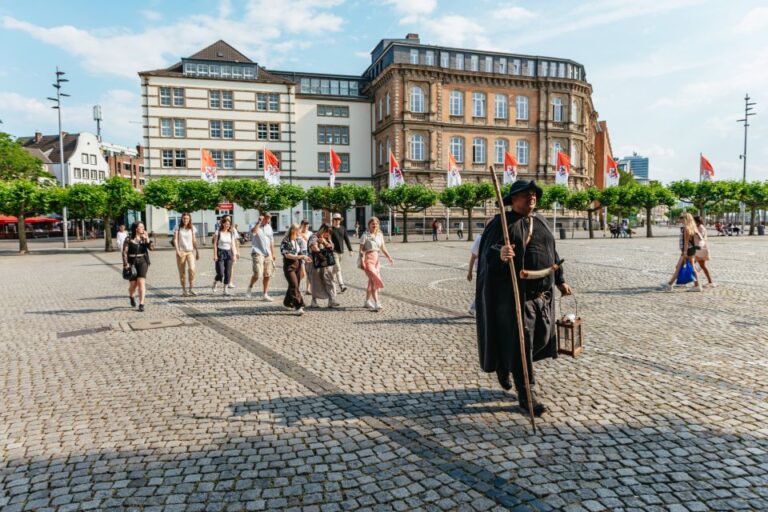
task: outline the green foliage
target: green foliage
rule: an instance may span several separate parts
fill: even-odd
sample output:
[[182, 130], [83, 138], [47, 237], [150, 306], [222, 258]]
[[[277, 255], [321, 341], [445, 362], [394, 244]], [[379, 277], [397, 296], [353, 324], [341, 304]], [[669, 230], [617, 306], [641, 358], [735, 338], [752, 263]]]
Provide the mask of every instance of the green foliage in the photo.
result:
[[151, 179], [147, 181], [143, 188], [144, 199], [147, 204], [160, 208], [173, 209], [174, 207], [177, 195], [179, 180], [171, 177], [160, 177], [162, 178]]
[[269, 198], [268, 209], [273, 210], [281, 210], [293, 207], [307, 197], [305, 190], [300, 186], [294, 185], [287, 183], [280, 183], [279, 185], [271, 187]]
[[569, 189], [563, 185], [545, 185], [543, 188], [543, 193], [541, 198], [537, 203], [537, 207], [540, 209], [551, 209], [556, 201], [561, 207], [565, 204], [570, 193]]
[[684, 208], [680, 208], [674, 207], [669, 209], [668, 214], [668, 219], [671, 221], [675, 221], [684, 213], [689, 213], [692, 215], [698, 215], [698, 210], [693, 206], [688, 206]]
[[379, 202], [391, 208], [398, 213], [401, 213], [403, 217], [403, 242], [407, 242], [407, 218], [409, 213], [416, 213], [434, 205], [437, 201], [439, 195], [434, 191], [420, 184], [403, 184], [393, 188], [389, 188], [380, 190], [378, 196]]
[[18, 179], [37, 180], [43, 178], [54, 179], [54, 176], [45, 170], [42, 161], [34, 157], [24, 150], [20, 143], [12, 139], [10, 135], [0, 131], [0, 180], [10, 181]]
[[637, 182], [632, 173], [619, 169], [619, 181], [618, 186], [620, 187], [625, 186], [629, 186], [637, 184]]
[[629, 187], [627, 191], [628, 195], [628, 206], [644, 208], [646, 215], [646, 237], [653, 237], [652, 230], [651, 213], [652, 209], [658, 206], [663, 205], [671, 207], [676, 203], [676, 197], [670, 190], [657, 183], [653, 183], [648, 185], [642, 186], [638, 185]]
[[304, 189], [298, 186], [284, 183], [273, 187], [263, 180], [242, 179], [238, 180], [227, 180], [221, 183], [221, 195], [226, 198], [236, 203], [245, 209], [253, 209], [263, 212], [275, 210], [280, 210], [291, 207], [303, 200], [306, 195]]
[[35, 181], [27, 179], [15, 179], [10, 181], [0, 180], [0, 213], [16, 216], [18, 220], [17, 226], [19, 238], [19, 253], [28, 253], [24, 222], [24, 218], [46, 213], [48, 208], [48, 196], [45, 191], [47, 189]]
[[[133, 188], [129, 179], [118, 176], [109, 177], [101, 186], [106, 194], [106, 201], [104, 205], [104, 212], [103, 216], [110, 219], [115, 219], [121, 216], [129, 209], [142, 209], [144, 201], [141, 194]], [[105, 231], [108, 231], [107, 226], [105, 226]]]
[[90, 219], [103, 217], [105, 213], [105, 205], [107, 201], [107, 193], [101, 186], [93, 184], [83, 183], [77, 183], [65, 189], [67, 190], [65, 201], [70, 217], [74, 219]]
[[306, 193], [306, 197], [311, 208], [327, 210], [334, 213], [342, 213], [354, 206], [365, 206], [373, 203], [375, 199], [375, 194], [373, 188], [369, 186], [363, 186], [351, 184], [345, 184], [334, 187], [320, 186], [311, 187]]
[[219, 186], [202, 180], [193, 179], [189, 180], [180, 181], [177, 186], [174, 204], [174, 210], [181, 213], [192, 213], [201, 210], [211, 210], [217, 207], [220, 197], [220, 193]]
[[489, 182], [482, 182], [478, 183], [466, 183], [445, 189], [440, 195], [440, 201], [447, 207], [456, 207], [461, 208], [468, 214], [468, 240], [473, 240], [473, 226], [472, 217], [473, 209], [481, 206], [486, 202], [494, 197], [495, 193], [493, 185]]

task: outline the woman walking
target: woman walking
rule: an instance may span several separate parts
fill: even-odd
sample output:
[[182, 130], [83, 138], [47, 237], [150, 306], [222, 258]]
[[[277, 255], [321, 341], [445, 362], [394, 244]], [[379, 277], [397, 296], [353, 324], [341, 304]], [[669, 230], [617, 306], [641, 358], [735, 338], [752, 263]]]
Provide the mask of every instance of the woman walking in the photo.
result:
[[136, 306], [134, 295], [138, 288], [139, 302], [138, 312], [143, 312], [145, 309], [146, 279], [148, 268], [150, 264], [149, 251], [154, 249], [154, 244], [148, 237], [143, 223], [139, 221], [132, 223], [129, 237], [123, 244], [122, 250], [123, 268], [128, 270], [132, 265], [136, 270], [134, 277], [129, 281], [129, 300], [132, 307]]
[[701, 216], [694, 216], [694, 221], [696, 225], [697, 233], [695, 239], [695, 243], [698, 248], [695, 255], [696, 262], [698, 263], [705, 275], [708, 281], [707, 287], [716, 287], [712, 280], [710, 272], [707, 266], [710, 256], [707, 237], [707, 229]]
[[393, 264], [393, 260], [386, 248], [383, 234], [380, 230], [380, 223], [378, 217], [373, 217], [368, 221], [367, 230], [363, 235], [360, 241], [360, 256], [362, 269], [368, 278], [368, 283], [366, 291], [366, 300], [363, 306], [372, 311], [379, 312], [382, 308], [381, 303], [379, 301], [378, 290], [384, 287], [380, 272], [380, 252], [384, 253], [390, 264]]
[[[305, 218], [301, 223], [298, 235], [298, 241], [302, 255], [308, 255], [309, 253], [308, 245], [309, 239], [313, 234], [309, 227], [309, 222]], [[302, 260], [301, 269], [301, 279], [306, 279], [305, 284], [305, 294], [311, 294], [311, 281], [309, 278], [309, 263]], [[311, 262], [311, 257], [309, 261]]]
[[[195, 232], [190, 213], [182, 213], [180, 224], [174, 233], [174, 246], [176, 250], [176, 259], [182, 290], [182, 296], [196, 296], [197, 294], [193, 289], [196, 272], [196, 260], [198, 256], [197, 249], [197, 241]], [[187, 275], [188, 273], [188, 288], [186, 285]]]
[[309, 238], [308, 246], [310, 255], [312, 260], [312, 267], [309, 272], [311, 287], [312, 301], [310, 307], [314, 308], [319, 307], [317, 299], [328, 299], [328, 308], [334, 308], [340, 306], [336, 299], [336, 292], [333, 273], [333, 267], [335, 264], [335, 258], [333, 244], [331, 238], [331, 229], [328, 225], [324, 224]]
[[216, 276], [212, 288], [212, 293], [215, 293], [217, 286], [220, 281], [223, 285], [224, 295], [229, 295], [229, 285], [231, 280], [232, 266], [237, 257], [238, 241], [236, 236], [230, 218], [223, 218], [219, 229], [215, 234], [213, 240], [213, 254], [216, 271]]
[[697, 248], [695, 244], [695, 238], [698, 232], [694, 220], [690, 213], [684, 213], [679, 220], [682, 225], [679, 246], [680, 246], [681, 254], [677, 263], [676, 268], [671, 278], [665, 287], [665, 291], [672, 291], [674, 285], [682, 266], [689, 262], [693, 269], [695, 287], [691, 290], [702, 291], [702, 287], [700, 282], [698, 273], [693, 265]]
[[299, 225], [293, 224], [289, 229], [286, 235], [281, 242], [280, 249], [283, 259], [283, 265], [284, 275], [288, 284], [288, 288], [283, 303], [285, 307], [293, 309], [299, 315], [304, 314], [304, 303], [300, 287], [301, 274], [304, 262], [311, 261], [310, 257], [302, 253], [299, 241]]

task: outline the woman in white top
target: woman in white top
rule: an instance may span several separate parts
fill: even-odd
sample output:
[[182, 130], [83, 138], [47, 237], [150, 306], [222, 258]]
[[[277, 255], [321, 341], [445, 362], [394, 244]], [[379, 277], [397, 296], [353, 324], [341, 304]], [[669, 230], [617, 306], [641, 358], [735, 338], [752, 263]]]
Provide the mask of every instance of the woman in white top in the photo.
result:
[[382, 307], [379, 301], [378, 290], [384, 287], [380, 272], [379, 252], [383, 252], [391, 264], [393, 264], [393, 260], [386, 248], [384, 238], [380, 228], [380, 223], [378, 217], [372, 217], [368, 222], [366, 231], [361, 238], [360, 243], [360, 257], [361, 267], [368, 278], [368, 284], [366, 292], [366, 299], [364, 307], [375, 312], [380, 311]]
[[238, 250], [238, 241], [230, 219], [226, 218], [222, 221], [219, 231], [214, 235], [213, 244], [213, 251], [216, 270], [216, 276], [212, 288], [214, 294], [218, 283], [222, 282], [224, 286], [224, 295], [229, 295], [228, 285], [231, 281], [232, 265], [237, 258]]
[[[309, 254], [308, 246], [308, 242], [313, 233], [309, 228], [309, 222], [305, 219], [301, 221], [301, 222], [298, 234], [298, 241], [302, 254], [307, 255]], [[300, 279], [305, 279], [305, 294], [311, 294], [311, 280], [308, 275], [308, 263], [302, 261], [301, 268]]]
[[[176, 250], [176, 259], [182, 290], [182, 296], [196, 296], [193, 287], [196, 273], [197, 243], [195, 232], [190, 213], [182, 213], [180, 224], [174, 233], [174, 246]], [[189, 287], [186, 286], [186, 276], [188, 272]]]
[[697, 233], [695, 237], [695, 242], [697, 249], [695, 256], [696, 261], [699, 265], [704, 273], [708, 281], [707, 287], [716, 287], [712, 280], [707, 264], [710, 258], [710, 254], [707, 239], [707, 231], [702, 218], [699, 216], [694, 216], [694, 221], [696, 224]]

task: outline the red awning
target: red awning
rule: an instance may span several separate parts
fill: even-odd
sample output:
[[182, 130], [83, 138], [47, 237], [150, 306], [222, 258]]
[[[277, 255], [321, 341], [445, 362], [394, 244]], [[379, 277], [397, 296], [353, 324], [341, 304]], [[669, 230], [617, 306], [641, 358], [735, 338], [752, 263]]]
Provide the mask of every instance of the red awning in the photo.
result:
[[[25, 219], [25, 224], [52, 223], [60, 222], [60, 220], [55, 218], [45, 217], [30, 217]], [[0, 215], [0, 225], [9, 224], [16, 224], [18, 220], [16, 216], [6, 216]]]

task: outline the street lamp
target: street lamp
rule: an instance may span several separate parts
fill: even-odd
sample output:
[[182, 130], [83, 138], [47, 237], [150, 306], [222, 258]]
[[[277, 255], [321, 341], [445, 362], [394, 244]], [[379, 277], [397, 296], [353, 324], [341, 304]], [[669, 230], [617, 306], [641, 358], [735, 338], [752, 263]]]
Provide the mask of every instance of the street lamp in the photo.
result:
[[[755, 104], [757, 103], [748, 101], [751, 99], [747, 93], [744, 98], [745, 102], [745, 114], [743, 119], [736, 120], [744, 123], [744, 147], [743, 154], [739, 156], [743, 161], [743, 171], [742, 184], [746, 183], [747, 152], [747, 131], [749, 126], [748, 122], [749, 116], [753, 116], [757, 114], [752, 111]], [[743, 200], [740, 205], [742, 221], [741, 224], [741, 233], [744, 233], [745, 217], [745, 206]]]
[[[59, 151], [62, 181], [62, 186], [66, 187], [68, 179], [68, 170], [65, 166], [63, 144], [63, 137], [61, 115], [61, 97], [69, 97], [70, 95], [61, 92], [62, 84], [69, 81], [63, 77], [66, 72], [60, 71], [58, 67], [56, 69], [56, 83], [52, 84], [56, 91], [56, 98], [46, 98], [56, 104], [52, 108], [58, 110]], [[68, 248], [68, 226], [67, 209], [65, 205], [62, 212], [63, 216], [63, 225], [64, 249]]]

